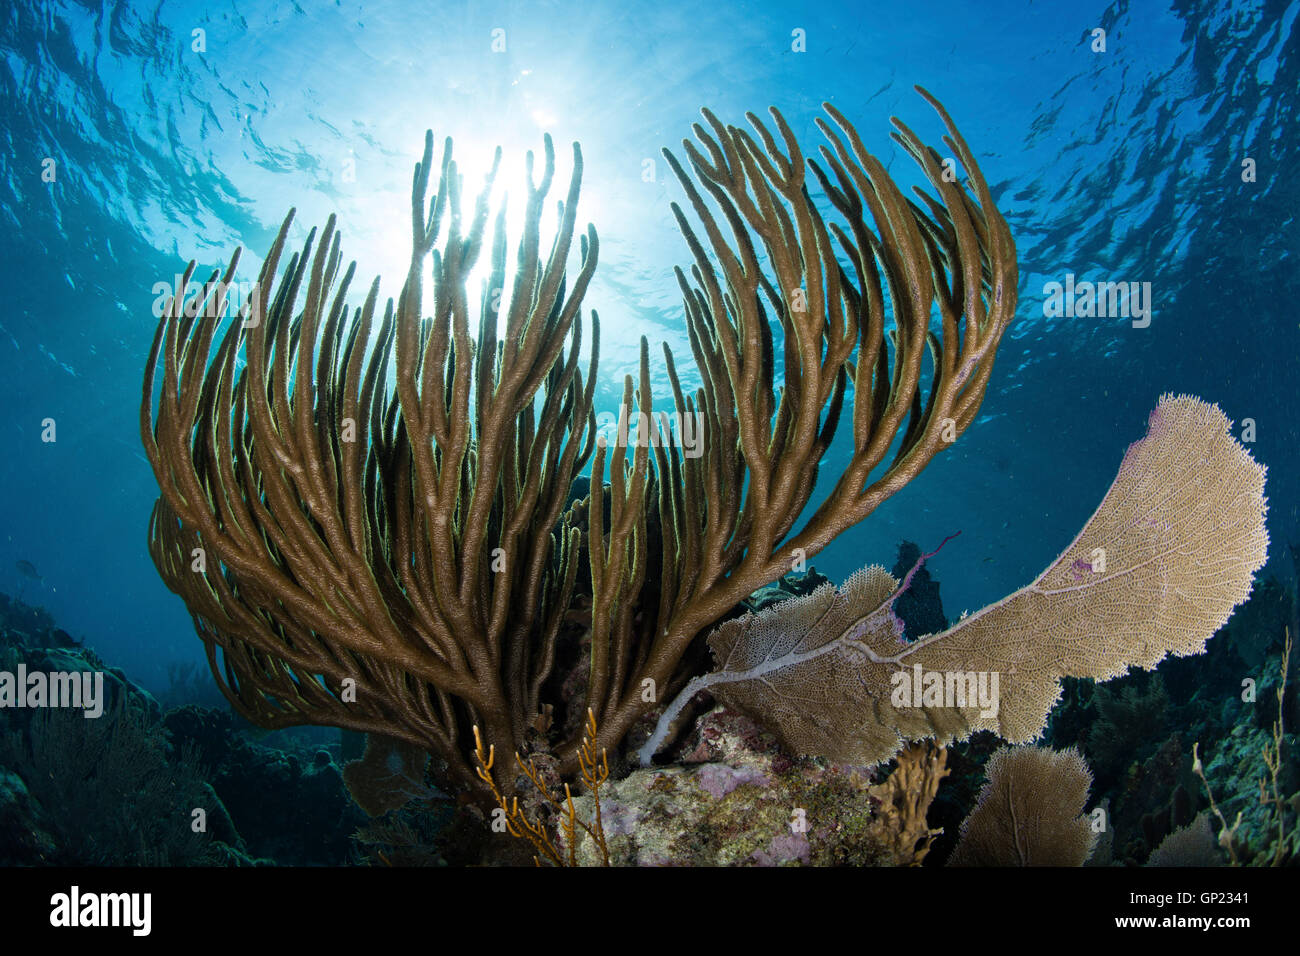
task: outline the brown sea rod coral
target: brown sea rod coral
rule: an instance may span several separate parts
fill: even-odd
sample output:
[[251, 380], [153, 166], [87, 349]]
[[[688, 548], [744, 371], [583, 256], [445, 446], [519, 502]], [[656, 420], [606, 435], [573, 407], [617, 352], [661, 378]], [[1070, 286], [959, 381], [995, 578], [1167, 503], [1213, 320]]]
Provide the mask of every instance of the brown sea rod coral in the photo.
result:
[[[470, 217], [461, 217], [461, 181], [448, 140], [436, 167], [431, 134], [413, 176], [411, 263], [398, 300], [380, 305], [377, 279], [358, 308], [346, 304], [352, 280], [333, 219], [285, 262], [290, 213], [264, 261], [253, 298], [231, 317], [227, 293], [238, 259], [197, 285], [192, 263], [158, 327], [145, 374], [140, 433], [162, 493], [150, 521], [150, 550], [162, 578], [188, 605], [219, 687], [241, 714], [266, 727], [319, 723], [392, 736], [437, 754], [454, 784], [484, 792], [470, 765], [473, 725], [507, 755], [551, 714], [593, 714], [608, 749], [686, 681], [678, 666], [688, 646], [752, 592], [818, 551], [900, 489], [974, 421], [1017, 298], [1015, 246], [970, 150], [939, 103], [922, 91], [948, 127], [945, 143], [967, 180], [947, 176], [940, 155], [896, 119], [894, 138], [915, 159], [934, 193], [907, 198], [843, 116], [828, 104], [820, 162], [806, 158], [780, 113], [772, 111], [773, 130], [750, 114], [751, 134], [706, 113], [683, 163], [666, 151], [699, 227], [673, 205], [695, 263], [678, 274], [692, 351], [703, 385], [689, 396], [665, 347], [674, 412], [701, 421], [703, 456], [686, 458], [670, 433], [630, 450], [596, 441], [593, 402], [599, 323], [590, 313], [590, 358], [584, 362], [582, 303], [599, 254], [594, 228], [579, 239], [576, 272], [569, 272], [583, 164], [578, 148], [555, 236], [544, 246], [539, 220], [555, 171], [549, 138], [540, 182], [529, 175], [525, 221], [509, 293], [504, 296], [507, 248], [503, 211], [488, 229], [490, 178]], [[551, 680], [563, 626], [578, 617], [591, 647], [582, 701], [555, 699]], [[846, 404], [852, 454], [827, 496], [799, 525]], [[623, 403], [655, 421], [647, 342], [643, 338], [638, 383], [627, 377]], [[576, 771], [582, 721], [555, 721], [574, 732], [554, 744], [566, 772]], [[571, 506], [570, 488], [594, 456], [590, 495]], [[491, 274], [480, 294], [467, 288], [470, 269], [486, 254]], [[826, 221], [807, 187], [810, 170], [839, 220]], [[784, 335], [779, 381], [772, 324]]]

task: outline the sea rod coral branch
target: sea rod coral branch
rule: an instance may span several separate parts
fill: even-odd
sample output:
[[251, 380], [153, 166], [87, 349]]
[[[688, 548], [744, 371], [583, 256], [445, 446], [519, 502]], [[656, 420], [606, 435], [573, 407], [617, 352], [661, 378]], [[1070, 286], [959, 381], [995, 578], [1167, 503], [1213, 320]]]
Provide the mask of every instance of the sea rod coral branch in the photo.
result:
[[[436, 197], [425, 206], [435, 150], [430, 133], [412, 185], [412, 262], [398, 301], [379, 310], [377, 279], [355, 311], [345, 304], [354, 269], [341, 273], [340, 242], [333, 219], [290, 260], [273, 296], [293, 216], [290, 212], [264, 262], [253, 299], [227, 321], [227, 293], [236, 261], [189, 297], [192, 266], [158, 326], [146, 372], [141, 411], [141, 436], [162, 492], [150, 522], [150, 548], [163, 580], [187, 602], [220, 688], [243, 715], [266, 727], [318, 722], [397, 737], [436, 753], [458, 786], [481, 787], [467, 760], [469, 726], [481, 723], [492, 740], [510, 748], [534, 718], [578, 572], [577, 533], [566, 511], [570, 487], [594, 448], [595, 347], [583, 378], [580, 305], [599, 252], [593, 228], [581, 240], [579, 272], [565, 282], [583, 163], [575, 144], [573, 172], [549, 258], [540, 256], [540, 218], [555, 168], [549, 138], [540, 185], [530, 180], [505, 341], [495, 342], [495, 297], [485, 294], [472, 337], [466, 281], [487, 233], [487, 188], [467, 224], [459, 216], [459, 177], [449, 141], [444, 145]], [[498, 215], [490, 249], [490, 287], [504, 285], [506, 250], [503, 215]], [[426, 297], [422, 273], [432, 257], [432, 284]]]

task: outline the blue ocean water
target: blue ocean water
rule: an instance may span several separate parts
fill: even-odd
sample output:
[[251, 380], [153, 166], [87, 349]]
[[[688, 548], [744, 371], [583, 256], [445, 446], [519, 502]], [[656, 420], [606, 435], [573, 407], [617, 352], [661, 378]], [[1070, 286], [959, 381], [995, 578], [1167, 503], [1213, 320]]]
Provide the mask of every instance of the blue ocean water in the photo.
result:
[[[1300, 318], [1296, 317], [1300, 147], [1296, 108], [1300, 77], [1300, 3], [1041, 3], [825, 4], [559, 3], [14, 3], [0, 11], [1, 260], [7, 303], [1, 314], [0, 589], [46, 606], [60, 624], [147, 685], [165, 688], [167, 664], [202, 656], [184, 607], [160, 582], [145, 548], [146, 522], [157, 489], [137, 438], [141, 374], [155, 326], [156, 289], [197, 258], [202, 273], [243, 244], [254, 268], [290, 205], [298, 207], [297, 238], [334, 211], [362, 277], [383, 273], [385, 294], [396, 295], [409, 233], [409, 177], [426, 129], [453, 137], [469, 183], [497, 144], [508, 156], [498, 187], [521, 197], [520, 158], [550, 132], [567, 178], [570, 141], [581, 141], [586, 170], [579, 218], [600, 230], [602, 263], [584, 304], [602, 313], [600, 408], [616, 409], [623, 375], [634, 368], [640, 335], [670, 342], [683, 365], [689, 355], [672, 266], [690, 262], [668, 208], [683, 195], [658, 151], [679, 144], [705, 105], [731, 123], [775, 104], [810, 149], [822, 100], [833, 101], [898, 177], [908, 179], [910, 161], [887, 138], [892, 114], [936, 142], [942, 127], [911, 87], [920, 82], [942, 99], [976, 153], [1019, 246], [1020, 313], [1003, 344], [978, 423], [917, 479], [812, 562], [837, 581], [864, 563], [892, 564], [902, 538], [930, 547], [958, 529], [964, 533], [931, 563], [951, 615], [987, 604], [1028, 582], [1061, 552], [1094, 509], [1162, 392], [1193, 393], [1256, 425], [1252, 454], [1269, 466], [1271, 562], [1290, 576], [1286, 543], [1297, 540]], [[1067, 277], [1151, 283], [1152, 322], [1045, 316], [1045, 284]], [[823, 466], [823, 485], [848, 456], [838, 443]], [[43, 420], [56, 421], [57, 441], [42, 442]]]

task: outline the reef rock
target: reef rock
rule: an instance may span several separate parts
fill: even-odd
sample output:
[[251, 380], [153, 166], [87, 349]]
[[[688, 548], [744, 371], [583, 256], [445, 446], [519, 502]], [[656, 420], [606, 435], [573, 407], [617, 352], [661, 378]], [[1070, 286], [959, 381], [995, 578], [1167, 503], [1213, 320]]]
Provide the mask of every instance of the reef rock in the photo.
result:
[[[895, 770], [890, 779], [878, 782], [884, 771], [837, 765], [814, 759], [792, 759], [778, 750], [775, 739], [738, 714], [718, 706], [698, 722], [692, 748], [680, 765], [638, 770], [600, 790], [600, 814], [612, 865], [739, 866], [825, 865], [899, 866], [919, 863], [933, 835], [925, 826], [925, 813], [943, 771], [943, 751], [937, 748], [905, 752], [900, 759], [912, 775]], [[578, 858], [586, 866], [601, 863], [599, 851], [593, 840], [579, 830]], [[574, 800], [581, 819], [591, 820], [595, 808], [590, 794]]]

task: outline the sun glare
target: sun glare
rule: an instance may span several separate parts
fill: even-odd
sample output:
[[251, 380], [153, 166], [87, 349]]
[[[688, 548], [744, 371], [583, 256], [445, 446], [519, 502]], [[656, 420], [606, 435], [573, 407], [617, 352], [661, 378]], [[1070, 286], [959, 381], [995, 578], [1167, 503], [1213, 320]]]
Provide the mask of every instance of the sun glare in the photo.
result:
[[[461, 230], [468, 232], [477, 202], [491, 170], [496, 149], [501, 148], [501, 160], [489, 194], [487, 233], [468, 282], [472, 326], [477, 323], [477, 303], [490, 275], [492, 231], [504, 203], [507, 247], [505, 285], [502, 297], [498, 332], [503, 332], [519, 242], [522, 238], [527, 194], [527, 154], [533, 152], [533, 183], [539, 183], [545, 168], [544, 132], [554, 131], [555, 173], [542, 210], [540, 254], [545, 262], [558, 225], [557, 203], [566, 197], [573, 166], [572, 142], [561, 137], [562, 122], [553, 112], [539, 107], [530, 113], [537, 127], [527, 130], [474, 131], [476, 123], [468, 122], [461, 131], [454, 122], [435, 132], [434, 171], [430, 182], [428, 202], [433, 200], [446, 135], [453, 137], [452, 158], [461, 181]], [[363, 291], [375, 274], [381, 275], [380, 300], [398, 295], [410, 262], [410, 213], [404, 193], [399, 201], [387, 190], [376, 190], [357, 195], [346, 215], [339, 217], [363, 224], [344, 237], [348, 254], [358, 261], [357, 281]], [[577, 270], [581, 237], [588, 223], [596, 221], [595, 190], [584, 180], [569, 260], [570, 274]], [[426, 284], [425, 307], [428, 311], [430, 261], [421, 264]], [[439, 241], [440, 248], [451, 222], [445, 215]], [[410, 184], [409, 161], [400, 182]], [[398, 181], [395, 172], [388, 180]]]

